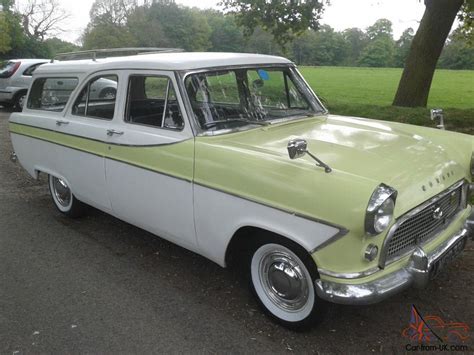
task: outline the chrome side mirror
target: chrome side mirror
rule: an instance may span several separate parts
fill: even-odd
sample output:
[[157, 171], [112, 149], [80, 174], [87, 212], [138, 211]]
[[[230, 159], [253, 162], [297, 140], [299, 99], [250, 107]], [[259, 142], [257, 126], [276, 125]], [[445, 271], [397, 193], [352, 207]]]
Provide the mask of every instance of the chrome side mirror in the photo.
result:
[[316, 161], [316, 165], [325, 169], [325, 173], [329, 173], [333, 170], [329, 166], [319, 159], [317, 157], [307, 150], [307, 144], [306, 140], [297, 138], [299, 139], [294, 139], [289, 141], [287, 147], [288, 152], [290, 159], [294, 160], [304, 156], [307, 153], [310, 157]]
[[437, 120], [439, 120], [439, 122], [436, 127], [440, 129], [445, 129], [444, 120], [444, 111], [441, 109], [432, 109], [431, 112], [431, 119], [432, 121]]
[[287, 148], [290, 159], [297, 159], [304, 156], [307, 152], [307, 142], [303, 139], [293, 139], [288, 142]]

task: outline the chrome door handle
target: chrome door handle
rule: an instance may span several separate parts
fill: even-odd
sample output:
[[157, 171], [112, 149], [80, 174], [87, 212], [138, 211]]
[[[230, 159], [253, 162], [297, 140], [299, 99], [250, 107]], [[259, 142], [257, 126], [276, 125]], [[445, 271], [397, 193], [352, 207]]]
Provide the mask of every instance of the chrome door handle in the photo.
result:
[[107, 135], [109, 136], [118, 135], [122, 135], [125, 133], [122, 131], [117, 131], [113, 129], [109, 129], [108, 131], [107, 129]]
[[56, 123], [57, 126], [65, 125], [69, 124], [69, 121], [57, 120]]

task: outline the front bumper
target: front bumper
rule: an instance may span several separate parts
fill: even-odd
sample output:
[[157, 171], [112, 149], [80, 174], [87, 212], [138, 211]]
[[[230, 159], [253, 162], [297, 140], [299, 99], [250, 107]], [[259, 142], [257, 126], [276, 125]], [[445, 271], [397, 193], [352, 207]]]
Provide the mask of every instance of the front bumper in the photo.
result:
[[419, 288], [425, 287], [429, 282], [433, 268], [438, 260], [464, 239], [464, 245], [469, 237], [474, 238], [474, 211], [462, 229], [460, 230], [428, 255], [421, 247], [417, 247], [412, 254], [409, 262], [407, 266], [390, 274], [370, 282], [359, 284], [349, 284], [339, 283], [318, 279], [315, 284], [317, 293], [320, 298], [334, 303], [356, 305], [360, 305], [376, 303], [381, 301], [412, 286]]

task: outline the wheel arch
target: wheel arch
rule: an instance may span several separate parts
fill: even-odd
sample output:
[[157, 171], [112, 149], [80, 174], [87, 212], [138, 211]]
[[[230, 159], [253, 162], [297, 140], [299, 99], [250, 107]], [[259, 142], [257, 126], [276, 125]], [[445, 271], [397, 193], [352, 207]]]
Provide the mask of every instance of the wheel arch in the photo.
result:
[[238, 263], [239, 256], [246, 255], [252, 251], [255, 247], [263, 242], [273, 242], [278, 243], [296, 250], [300, 254], [307, 256], [307, 260], [311, 259], [317, 272], [316, 264], [310, 255], [310, 251], [303, 247], [295, 238], [264, 228], [252, 225], [246, 225], [237, 229], [232, 236], [227, 246], [225, 253], [225, 258], [224, 262], [226, 267], [232, 267]]

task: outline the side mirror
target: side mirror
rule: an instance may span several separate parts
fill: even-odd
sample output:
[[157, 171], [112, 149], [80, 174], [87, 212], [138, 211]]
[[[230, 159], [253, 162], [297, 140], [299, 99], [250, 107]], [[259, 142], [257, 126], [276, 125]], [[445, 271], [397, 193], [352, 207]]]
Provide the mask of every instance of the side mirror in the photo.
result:
[[432, 109], [431, 112], [431, 119], [432, 121], [437, 120], [439, 120], [439, 123], [437, 124], [437, 128], [441, 129], [445, 129], [444, 120], [444, 113], [442, 109]]
[[287, 148], [290, 159], [296, 159], [302, 157], [306, 154], [307, 150], [307, 142], [303, 139], [293, 139], [288, 142]]

